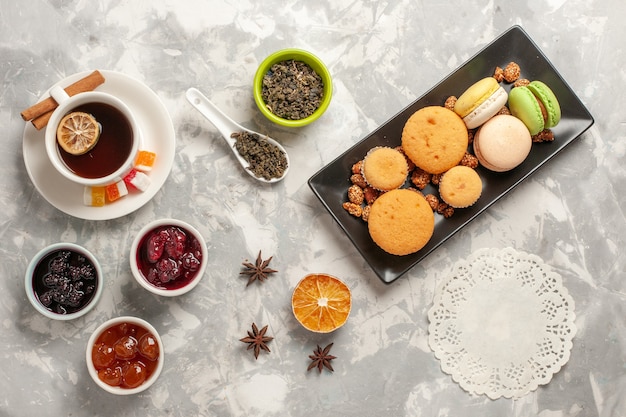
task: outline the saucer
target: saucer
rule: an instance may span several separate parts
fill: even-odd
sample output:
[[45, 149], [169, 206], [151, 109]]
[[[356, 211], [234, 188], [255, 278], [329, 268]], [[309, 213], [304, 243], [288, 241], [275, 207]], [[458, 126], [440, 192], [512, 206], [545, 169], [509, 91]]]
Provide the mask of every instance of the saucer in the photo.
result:
[[[169, 113], [160, 99], [151, 89], [138, 80], [117, 72], [100, 70], [106, 81], [96, 91], [102, 91], [115, 95], [123, 101], [133, 110], [142, 133], [142, 149], [155, 152], [157, 156], [152, 171], [147, 174], [151, 180], [150, 186], [143, 192], [133, 191], [121, 199], [101, 207], [86, 206], [83, 202], [84, 187], [70, 181], [55, 170], [46, 155], [44, 140], [45, 128], [38, 131], [30, 122], [26, 123], [23, 136], [23, 156], [27, 172], [36, 189], [48, 202], [58, 209], [72, 216], [87, 220], [107, 220], [124, 216], [140, 208], [154, 197], [166, 180], [172, 167], [175, 154], [175, 132]], [[66, 86], [88, 75], [88, 71], [75, 74], [59, 81], [56, 85]], [[48, 97], [48, 91], [42, 97]]]

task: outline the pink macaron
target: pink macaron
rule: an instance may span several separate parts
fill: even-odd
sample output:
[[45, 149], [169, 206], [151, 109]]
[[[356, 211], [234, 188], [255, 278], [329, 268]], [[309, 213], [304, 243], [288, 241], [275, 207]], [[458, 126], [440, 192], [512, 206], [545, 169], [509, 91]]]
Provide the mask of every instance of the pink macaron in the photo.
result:
[[514, 116], [508, 115], [497, 115], [490, 119], [480, 127], [475, 134], [473, 144], [474, 152], [481, 165], [492, 171], [501, 172], [512, 170], [523, 162], [530, 152], [532, 145], [532, 140], [529, 132], [524, 123]]

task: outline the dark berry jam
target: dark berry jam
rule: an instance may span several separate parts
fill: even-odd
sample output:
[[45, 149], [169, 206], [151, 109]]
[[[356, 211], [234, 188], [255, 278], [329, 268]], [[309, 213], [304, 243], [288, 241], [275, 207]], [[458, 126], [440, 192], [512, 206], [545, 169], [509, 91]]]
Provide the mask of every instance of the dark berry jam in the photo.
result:
[[154, 372], [157, 367], [161, 347], [160, 347], [156, 338], [149, 330], [138, 324], [124, 322], [112, 326], [103, 331], [97, 338], [94, 344], [92, 352], [92, 361], [97, 372], [100, 380], [109, 385], [128, 389], [135, 388], [143, 384]]
[[202, 260], [202, 250], [200, 242], [195, 238], [193, 234], [183, 228], [176, 226], [161, 226], [150, 231], [142, 238], [138, 246], [136, 258], [138, 268], [146, 280], [152, 285], [158, 288], [172, 290], [184, 287], [197, 276]]
[[36, 297], [42, 305], [50, 311], [59, 314], [69, 314], [77, 312], [87, 305], [95, 295], [98, 284], [96, 268], [90, 260], [80, 253], [67, 249], [50, 252], [37, 264], [33, 276], [33, 286]]

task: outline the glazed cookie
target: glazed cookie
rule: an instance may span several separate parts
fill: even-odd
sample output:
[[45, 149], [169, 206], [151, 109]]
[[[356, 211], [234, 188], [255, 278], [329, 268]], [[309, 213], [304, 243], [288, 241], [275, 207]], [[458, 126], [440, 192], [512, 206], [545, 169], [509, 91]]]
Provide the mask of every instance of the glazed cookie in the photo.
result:
[[468, 130], [462, 119], [453, 111], [441, 106], [427, 106], [415, 112], [407, 121], [402, 132], [402, 148], [409, 159], [418, 167], [432, 174], [442, 173], [457, 165], [465, 154], [468, 144]]
[[394, 255], [407, 255], [418, 251], [424, 247], [430, 239], [434, 231], [434, 214], [429, 204], [421, 193], [406, 189], [396, 189], [383, 194], [372, 204], [368, 222], [368, 230], [374, 242], [383, 250]]

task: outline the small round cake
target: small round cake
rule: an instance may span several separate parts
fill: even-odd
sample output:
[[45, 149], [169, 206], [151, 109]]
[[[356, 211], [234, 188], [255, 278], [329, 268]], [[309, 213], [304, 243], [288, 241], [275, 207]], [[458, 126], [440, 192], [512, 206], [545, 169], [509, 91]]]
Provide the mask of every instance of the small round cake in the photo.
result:
[[368, 222], [368, 228], [370, 235], [375, 243], [386, 252], [395, 255], [406, 255], [417, 252], [425, 246], [431, 238], [434, 231], [434, 213], [426, 200], [419, 192], [406, 189], [396, 189], [383, 194], [372, 204]]
[[459, 164], [468, 147], [468, 130], [462, 119], [452, 110], [439, 106], [427, 106], [415, 112], [407, 121], [402, 131], [402, 147], [406, 155], [418, 167], [431, 174], [440, 174]]
[[372, 187], [381, 191], [387, 191], [396, 189], [403, 185], [407, 179], [408, 171], [408, 165], [404, 155], [396, 149], [385, 147], [375, 147], [368, 152], [363, 161], [361, 172], [366, 182]]
[[469, 167], [460, 165], [449, 169], [442, 177], [439, 186], [439, 193], [444, 202], [455, 208], [465, 208], [474, 204], [479, 198], [482, 192], [482, 180], [475, 170]]

